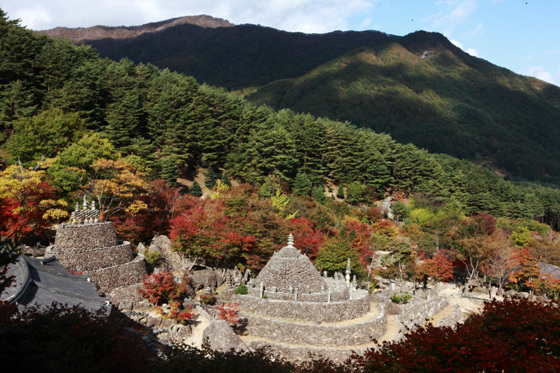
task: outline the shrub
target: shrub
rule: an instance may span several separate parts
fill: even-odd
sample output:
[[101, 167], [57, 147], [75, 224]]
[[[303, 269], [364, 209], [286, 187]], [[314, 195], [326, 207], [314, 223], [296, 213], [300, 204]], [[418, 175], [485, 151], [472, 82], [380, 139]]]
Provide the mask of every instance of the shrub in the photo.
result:
[[406, 294], [400, 296], [396, 294], [393, 294], [390, 298], [392, 302], [400, 304], [405, 304], [413, 297], [407, 293], [404, 293]]
[[239, 321], [239, 304], [225, 304], [222, 306], [217, 306], [216, 308], [218, 309], [219, 313], [218, 317], [226, 321], [228, 324], [233, 325], [238, 323]]
[[161, 259], [161, 253], [155, 250], [151, 250], [146, 252], [145, 256], [145, 260], [147, 264], [151, 267], [154, 267], [158, 265]]
[[248, 293], [248, 289], [246, 285], [242, 283], [241, 282], [237, 288], [236, 287], [235, 294], [243, 295], [247, 295]]

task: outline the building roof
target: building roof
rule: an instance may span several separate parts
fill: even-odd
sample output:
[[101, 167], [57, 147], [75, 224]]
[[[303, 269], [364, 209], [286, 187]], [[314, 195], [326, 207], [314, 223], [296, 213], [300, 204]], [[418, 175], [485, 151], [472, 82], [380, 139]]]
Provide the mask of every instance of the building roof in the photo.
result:
[[88, 281], [87, 276], [75, 275], [67, 272], [61, 264], [54, 256], [47, 259], [37, 259], [21, 255], [16, 262], [8, 266], [7, 276], [14, 276], [15, 280], [0, 296], [4, 300], [24, 306], [33, 305], [45, 309], [55, 302], [71, 306], [79, 306], [91, 311], [97, 311], [104, 308], [106, 312], [110, 312], [110, 305], [107, 298], [98, 295], [95, 283]]

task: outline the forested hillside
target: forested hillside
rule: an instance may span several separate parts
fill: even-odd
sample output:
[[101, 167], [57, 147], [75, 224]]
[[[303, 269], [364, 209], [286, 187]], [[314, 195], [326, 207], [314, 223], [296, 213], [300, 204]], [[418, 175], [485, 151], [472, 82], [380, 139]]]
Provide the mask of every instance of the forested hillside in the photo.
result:
[[[145, 33], [137, 37], [123, 38], [120, 30], [114, 29], [114, 36], [87, 41], [102, 55], [117, 60], [126, 56], [136, 62], [151, 63], [193, 76], [198, 80], [216, 86], [242, 91], [250, 101], [259, 105], [264, 103], [278, 110], [284, 108], [341, 121], [349, 121], [355, 125], [387, 133], [400, 142], [414, 144], [419, 147], [488, 165], [501, 171], [508, 178], [560, 184], [560, 153], [556, 146], [560, 139], [560, 88], [532, 78], [523, 77], [463, 52], [438, 33], [417, 32], [403, 37], [393, 36], [374, 31], [315, 34], [290, 33], [253, 25], [229, 27], [202, 27], [191, 24], [181, 24], [172, 27], [168, 25], [160, 32]], [[78, 31], [96, 35], [95, 30], [66, 30], [64, 35], [75, 39]], [[61, 36], [56, 30], [45, 32]], [[110, 27], [103, 30], [110, 35]]]
[[[148, 240], [157, 233], [170, 234], [175, 247], [212, 265], [237, 266], [259, 269], [290, 232], [294, 232], [300, 246], [320, 267], [335, 270], [351, 256], [357, 271], [364, 270], [375, 249], [391, 248], [398, 252], [432, 254], [442, 248], [453, 249], [458, 258], [466, 258], [474, 247], [483, 251], [475, 261], [484, 261], [489, 250], [498, 247], [512, 255], [514, 246], [526, 247], [533, 255], [549, 263], [560, 263], [558, 236], [539, 221], [559, 229], [560, 191], [532, 184], [517, 184], [502, 180], [487, 169], [449, 156], [432, 154], [413, 145], [399, 143], [388, 136], [342, 122], [255, 105], [234, 94], [196, 82], [193, 78], [148, 64], [136, 64], [126, 59], [117, 62], [99, 58], [90, 46], [77, 46], [28, 31], [2, 13], [0, 20], [0, 86], [0, 118], [3, 165], [0, 174], [0, 234], [39, 241], [52, 223], [65, 221], [77, 198], [93, 198], [106, 218], [114, 221], [119, 236], [137, 243]], [[395, 198], [394, 208], [397, 222], [386, 219], [376, 203], [387, 195]]]

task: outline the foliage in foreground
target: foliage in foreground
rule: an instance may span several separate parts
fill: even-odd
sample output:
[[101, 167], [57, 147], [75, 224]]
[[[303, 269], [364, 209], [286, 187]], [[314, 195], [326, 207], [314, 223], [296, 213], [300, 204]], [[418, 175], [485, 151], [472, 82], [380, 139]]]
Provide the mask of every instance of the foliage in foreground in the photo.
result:
[[560, 311], [556, 302], [546, 306], [523, 299], [507, 299], [502, 302], [496, 301], [486, 302], [482, 314], [473, 315], [463, 324], [458, 325], [456, 331], [448, 327], [435, 327], [431, 325], [408, 333], [404, 341], [391, 343], [385, 342], [380, 350], [369, 349], [363, 356], [354, 356], [359, 366], [366, 372], [538, 372], [551, 372], [560, 370]]

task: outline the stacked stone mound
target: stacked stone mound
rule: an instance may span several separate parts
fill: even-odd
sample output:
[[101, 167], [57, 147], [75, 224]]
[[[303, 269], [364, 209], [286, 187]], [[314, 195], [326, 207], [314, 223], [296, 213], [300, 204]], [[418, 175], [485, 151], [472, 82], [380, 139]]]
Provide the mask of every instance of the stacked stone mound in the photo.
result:
[[93, 222], [77, 224], [73, 223], [59, 225], [56, 234], [54, 252], [66, 269], [77, 273], [81, 272], [91, 278], [99, 287], [102, 293], [107, 293], [116, 288], [140, 283], [146, 275], [146, 270], [143, 257], [136, 257], [129, 242], [118, 242], [114, 227], [111, 222]]
[[273, 256], [257, 277], [248, 284], [249, 295], [233, 295], [232, 300], [239, 304], [241, 317], [247, 320], [246, 331], [250, 335], [244, 339], [250, 347], [258, 348], [265, 347], [274, 355], [282, 355], [291, 359], [298, 356], [304, 361], [310, 352], [315, 353], [342, 361], [350, 355], [351, 351], [347, 346], [357, 347], [371, 343], [372, 338], [380, 338], [385, 332], [387, 323], [384, 305], [372, 310], [368, 292], [358, 289], [339, 273], [334, 278], [322, 277], [308, 258], [293, 246], [293, 238], [290, 234], [289, 243]]
[[270, 260], [257, 276], [256, 281], [257, 285], [262, 283], [266, 289], [276, 288], [277, 292], [289, 292], [297, 290], [300, 292], [319, 292], [327, 290], [327, 285], [308, 257], [304, 255], [289, 242], [287, 246], [283, 247], [279, 252], [275, 252]]

